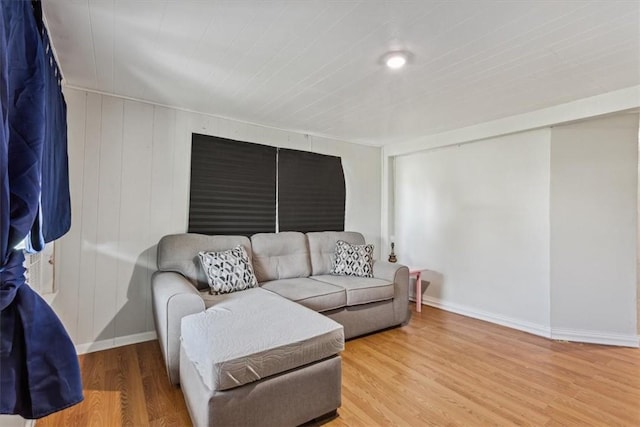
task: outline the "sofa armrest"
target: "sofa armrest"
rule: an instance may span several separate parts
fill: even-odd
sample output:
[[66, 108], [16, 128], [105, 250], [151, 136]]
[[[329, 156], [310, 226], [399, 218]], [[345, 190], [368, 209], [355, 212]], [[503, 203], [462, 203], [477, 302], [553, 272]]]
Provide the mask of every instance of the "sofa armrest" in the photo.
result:
[[409, 302], [409, 271], [408, 267], [401, 264], [391, 263], [384, 261], [374, 261], [373, 268], [373, 277], [394, 282], [394, 294], [393, 305], [395, 320], [398, 324], [403, 324], [409, 321], [410, 311], [408, 306]]
[[152, 295], [154, 320], [157, 333], [171, 384], [179, 384], [179, 357], [181, 321], [184, 316], [204, 311], [205, 307], [204, 301], [197, 290], [185, 277], [178, 273], [157, 271], [152, 277]]

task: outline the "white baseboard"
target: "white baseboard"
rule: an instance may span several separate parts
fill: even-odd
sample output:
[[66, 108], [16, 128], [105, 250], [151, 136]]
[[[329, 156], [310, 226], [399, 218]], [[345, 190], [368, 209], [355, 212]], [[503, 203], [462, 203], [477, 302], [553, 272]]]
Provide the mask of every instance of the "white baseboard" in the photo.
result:
[[627, 335], [607, 333], [603, 333], [598, 331], [580, 330], [561, 328], [552, 328], [551, 334], [551, 338], [555, 340], [564, 340], [568, 341], [606, 345], [630, 347], [636, 348], [640, 347], [640, 336], [634, 335]]
[[423, 296], [423, 305], [427, 305], [466, 316], [486, 321], [519, 330], [550, 339], [586, 343], [619, 346], [640, 348], [640, 336], [634, 335], [626, 335], [607, 333], [596, 331], [578, 330], [562, 328], [553, 328], [500, 315], [453, 303], [445, 302], [435, 298], [427, 296]]
[[117, 337], [110, 339], [97, 341], [89, 343], [75, 345], [77, 354], [82, 354], [94, 352], [142, 342], [153, 340], [157, 338], [157, 335], [155, 331], [150, 331], [141, 333], [129, 335], [121, 337]]
[[445, 302], [435, 298], [427, 296], [423, 296], [423, 305], [427, 305], [466, 316], [486, 321], [526, 332], [543, 337], [550, 338], [551, 336], [550, 327], [521, 320], [485, 311], [454, 303]]
[[20, 416], [16, 415], [8, 415], [0, 414], [0, 427], [35, 427], [35, 420], [24, 419]]

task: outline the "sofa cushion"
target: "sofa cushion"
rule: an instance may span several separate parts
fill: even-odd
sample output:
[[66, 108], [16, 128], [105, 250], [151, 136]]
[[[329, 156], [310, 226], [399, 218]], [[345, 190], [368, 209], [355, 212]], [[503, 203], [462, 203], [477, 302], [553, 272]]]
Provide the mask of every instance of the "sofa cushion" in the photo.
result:
[[171, 271], [180, 273], [184, 276], [195, 286], [199, 289], [208, 289], [209, 287], [205, 274], [198, 257], [198, 253], [202, 251], [221, 251], [231, 249], [238, 245], [242, 245], [246, 251], [250, 260], [252, 256], [250, 240], [244, 236], [213, 236], [191, 233], [183, 233], [165, 236], [158, 242], [157, 261], [158, 269], [162, 271]]
[[181, 324], [182, 344], [186, 355], [198, 372], [204, 384], [211, 390], [227, 390], [318, 361], [337, 354], [344, 349], [343, 326], [326, 317], [260, 288], [256, 288], [230, 294], [203, 312], [184, 317]]
[[299, 277], [308, 277], [311, 273], [309, 254], [305, 234], [297, 232], [282, 232], [278, 233], [259, 233], [251, 236], [251, 241], [253, 253], [253, 264], [255, 273], [259, 282]]
[[260, 284], [262, 288], [275, 293], [285, 298], [300, 304], [315, 311], [321, 312], [344, 307], [347, 303], [346, 293], [344, 288], [307, 278], [293, 278], [265, 282]]
[[361, 245], [366, 243], [362, 234], [357, 232], [341, 232], [327, 231], [325, 232], [310, 232], [306, 234], [309, 246], [311, 266], [311, 275], [318, 275], [329, 274], [333, 265], [334, 259], [334, 255], [337, 241], [340, 240], [353, 244]]
[[232, 249], [224, 251], [200, 251], [199, 257], [209, 285], [211, 293], [216, 294], [229, 293], [255, 287], [258, 285], [253, 269], [252, 265], [245, 250], [242, 245], [239, 245]]
[[346, 298], [347, 306], [352, 306], [393, 299], [394, 295], [394, 286], [393, 282], [376, 278], [369, 278], [349, 276], [323, 275], [318, 276], [312, 276], [310, 279], [344, 288], [346, 291]]

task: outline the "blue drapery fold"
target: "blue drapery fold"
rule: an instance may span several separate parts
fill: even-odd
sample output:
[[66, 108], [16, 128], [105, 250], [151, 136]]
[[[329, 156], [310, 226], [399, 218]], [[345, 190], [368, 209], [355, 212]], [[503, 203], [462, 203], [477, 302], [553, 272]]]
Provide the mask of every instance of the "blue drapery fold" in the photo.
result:
[[42, 170], [40, 207], [26, 243], [27, 249], [31, 252], [41, 251], [46, 243], [56, 240], [65, 234], [71, 227], [71, 211], [69, 185], [67, 148], [66, 105], [61, 89], [61, 82], [62, 78], [57, 65], [47, 30], [42, 21], [42, 13], [40, 1], [33, 1], [37, 27], [41, 34], [44, 53], [45, 80], [44, 78], [46, 106], [45, 111], [45, 129], [41, 171]]
[[68, 166], [66, 114], [66, 104], [61, 91], [61, 76], [53, 55], [51, 44], [46, 28], [42, 26], [41, 32], [46, 57], [45, 66], [47, 70], [45, 82], [45, 88], [47, 100], [47, 106], [45, 110], [46, 128], [43, 152], [41, 205], [42, 241], [51, 242], [61, 237], [69, 231], [71, 224], [71, 211]]
[[[47, 198], [41, 191], [48, 188], [42, 183], [48, 179], [43, 173], [43, 155], [51, 155], [45, 145], [51, 142], [46, 134], [56, 132], [54, 128], [47, 126], [47, 117], [54, 111], [48, 98], [50, 76], [42, 41], [30, 2], [1, 0], [0, 5], [0, 99], [2, 118], [0, 132], [0, 413], [21, 415], [26, 418], [39, 418], [77, 403], [83, 399], [78, 359], [73, 345], [60, 321], [52, 310], [25, 282], [22, 251], [13, 249], [34, 229], [40, 243], [45, 240], [38, 225], [46, 224], [47, 212], [40, 208], [41, 199]], [[66, 160], [66, 140], [64, 151]]]

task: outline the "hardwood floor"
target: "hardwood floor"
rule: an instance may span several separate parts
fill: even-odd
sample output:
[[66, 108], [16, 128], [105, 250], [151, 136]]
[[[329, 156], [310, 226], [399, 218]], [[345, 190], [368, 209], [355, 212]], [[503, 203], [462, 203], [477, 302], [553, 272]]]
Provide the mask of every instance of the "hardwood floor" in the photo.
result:
[[36, 422], [36, 427], [53, 426], [77, 427], [94, 426], [98, 427], [119, 426], [131, 426], [135, 427], [150, 426], [190, 426], [191, 423], [181, 390], [170, 385], [167, 377], [158, 342], [151, 341], [79, 356], [82, 375], [85, 400], [78, 405], [41, 419]]
[[[414, 312], [409, 325], [349, 341], [343, 354], [343, 380], [342, 403], [338, 417], [328, 422], [326, 426], [406, 426], [565, 425], [640, 426], [640, 350], [552, 341], [514, 330], [432, 308], [425, 307], [421, 313]], [[180, 390], [169, 386], [157, 341], [153, 341], [80, 356], [86, 397], [82, 404], [38, 421], [36, 426], [188, 426], [190, 422]]]

